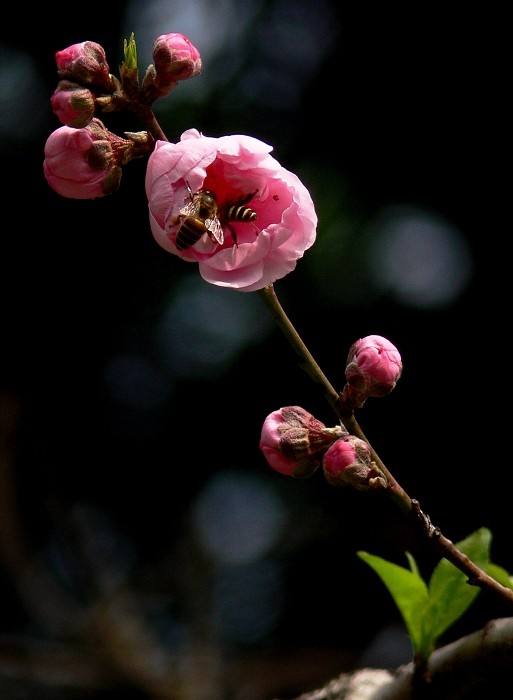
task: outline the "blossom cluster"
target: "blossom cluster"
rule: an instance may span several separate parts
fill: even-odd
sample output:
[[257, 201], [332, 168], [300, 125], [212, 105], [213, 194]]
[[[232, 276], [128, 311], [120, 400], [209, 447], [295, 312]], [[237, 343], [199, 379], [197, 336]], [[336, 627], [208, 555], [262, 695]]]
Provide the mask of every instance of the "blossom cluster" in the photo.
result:
[[[64, 125], [52, 133], [46, 142], [44, 172], [50, 186], [62, 196], [79, 199], [92, 199], [114, 193], [120, 186], [122, 168], [134, 158], [149, 155], [146, 179], [151, 231], [161, 247], [186, 261], [198, 263], [200, 274], [210, 283], [243, 291], [259, 290], [288, 274], [315, 240], [317, 221], [314, 205], [308, 190], [295, 174], [287, 170], [270, 154], [272, 147], [248, 135], [231, 135], [214, 138], [205, 136], [193, 128], [187, 130], [176, 143], [167, 142], [151, 111], [152, 101], [169, 93], [179, 81], [197, 76], [201, 70], [201, 58], [196, 48], [182, 34], [172, 33], [156, 38], [153, 48], [154, 64], [149, 66], [141, 85], [138, 84], [135, 40], [125, 46], [125, 60], [120, 70], [120, 80], [111, 74], [103, 48], [94, 42], [86, 41], [56, 53], [56, 60], [60, 81], [51, 99], [52, 108]], [[126, 132], [122, 138], [109, 131], [95, 115], [98, 110], [106, 113], [122, 109], [134, 111], [148, 127], [148, 132]]]
[[128, 133], [121, 137], [109, 131], [95, 115], [98, 111], [107, 112], [128, 109], [147, 116], [152, 101], [167, 94], [179, 81], [196, 76], [201, 70], [201, 61], [198, 50], [181, 34], [173, 33], [156, 38], [153, 50], [155, 65], [149, 65], [141, 87], [138, 83], [136, 63], [126, 57], [136, 55], [133, 38], [125, 53], [125, 62], [121, 67], [121, 80], [111, 74], [103, 47], [92, 41], [81, 42], [56, 53], [55, 57], [60, 80], [50, 100], [54, 113], [64, 125], [50, 134], [45, 147], [44, 173], [50, 186], [62, 196], [79, 199], [91, 199], [111, 194], [118, 189], [121, 177], [121, 168], [134, 158], [146, 155], [153, 149], [155, 138], [148, 132]]
[[263, 424], [260, 441], [260, 447], [269, 465], [281, 474], [302, 478], [311, 476], [322, 463], [325, 476], [329, 483], [336, 486], [351, 485], [360, 490], [383, 488], [386, 482], [383, 475], [371, 460], [369, 447], [366, 442], [350, 434], [341, 426], [328, 428], [300, 406], [282, 407], [268, 415]]
[[[322, 463], [324, 474], [328, 482], [335, 486], [350, 485], [360, 490], [377, 490], [386, 488], [387, 478], [372, 460], [368, 442], [348, 432], [344, 425], [328, 428], [300, 406], [283, 407], [269, 414], [263, 424], [259, 445], [269, 465], [275, 470], [286, 475], [298, 477], [310, 476]], [[369, 396], [383, 397], [393, 389], [402, 372], [402, 361], [397, 348], [388, 340], [380, 336], [372, 335], [359, 340], [351, 346], [345, 370], [347, 383], [340, 395], [340, 411], [344, 414], [361, 406]]]

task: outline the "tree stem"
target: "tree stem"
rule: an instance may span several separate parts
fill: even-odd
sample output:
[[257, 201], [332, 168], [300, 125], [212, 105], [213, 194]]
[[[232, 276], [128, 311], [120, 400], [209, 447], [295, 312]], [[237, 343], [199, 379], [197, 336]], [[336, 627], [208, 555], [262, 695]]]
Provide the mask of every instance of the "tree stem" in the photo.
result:
[[168, 141], [166, 136], [156, 118], [151, 107], [138, 102], [130, 103], [130, 108], [141, 120], [146, 128], [156, 140]]

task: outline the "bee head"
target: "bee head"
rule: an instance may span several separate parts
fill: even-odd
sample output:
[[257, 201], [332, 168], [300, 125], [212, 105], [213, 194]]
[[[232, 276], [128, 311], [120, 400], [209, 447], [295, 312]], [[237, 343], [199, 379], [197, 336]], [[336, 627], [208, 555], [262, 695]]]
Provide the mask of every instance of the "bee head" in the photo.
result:
[[201, 198], [203, 202], [206, 206], [211, 206], [216, 205], [216, 198], [213, 192], [209, 190], [202, 190], [201, 193]]

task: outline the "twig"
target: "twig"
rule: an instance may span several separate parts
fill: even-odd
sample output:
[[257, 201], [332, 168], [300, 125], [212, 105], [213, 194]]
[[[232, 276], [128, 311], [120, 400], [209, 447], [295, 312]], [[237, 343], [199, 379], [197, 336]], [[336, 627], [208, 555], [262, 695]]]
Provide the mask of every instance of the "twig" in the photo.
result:
[[427, 516], [421, 510], [418, 501], [410, 498], [381, 460], [359, 426], [352, 412], [349, 414], [342, 408], [339, 395], [326, 377], [295, 329], [278, 300], [272, 284], [257, 292], [300, 359], [300, 365], [313, 381], [320, 386], [328, 402], [347, 431], [365, 441], [369, 445], [372, 458], [387, 478], [387, 494], [403, 512], [421, 535], [431, 549], [452, 563], [469, 578], [468, 583], [491, 591], [513, 608], [513, 591], [499, 583], [472, 562], [468, 557], [458, 550], [450, 540], [443, 536], [439, 528], [434, 527]]

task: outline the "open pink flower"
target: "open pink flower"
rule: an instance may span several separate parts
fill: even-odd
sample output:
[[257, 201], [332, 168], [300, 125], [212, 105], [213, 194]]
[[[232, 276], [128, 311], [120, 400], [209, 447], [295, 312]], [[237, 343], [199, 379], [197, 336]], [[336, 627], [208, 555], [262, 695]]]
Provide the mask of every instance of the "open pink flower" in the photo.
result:
[[[271, 147], [252, 137], [239, 135], [211, 138], [202, 136], [196, 129], [185, 131], [177, 144], [159, 141], [149, 160], [146, 178], [146, 191], [149, 202], [151, 230], [157, 242], [168, 251], [188, 261], [198, 262], [201, 275], [207, 282], [248, 292], [261, 289], [295, 269], [297, 261], [315, 240], [317, 218], [309, 192], [295, 175], [284, 168], [270, 155]], [[222, 245], [206, 233], [190, 247], [177, 247], [176, 238], [184, 219], [183, 208], [190, 199], [189, 187], [193, 195], [202, 189], [212, 192], [217, 203], [217, 213], [222, 224], [224, 239]], [[257, 215], [256, 221], [228, 221], [226, 214], [230, 205], [242, 203]]]

